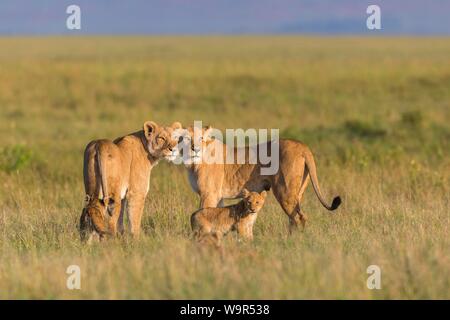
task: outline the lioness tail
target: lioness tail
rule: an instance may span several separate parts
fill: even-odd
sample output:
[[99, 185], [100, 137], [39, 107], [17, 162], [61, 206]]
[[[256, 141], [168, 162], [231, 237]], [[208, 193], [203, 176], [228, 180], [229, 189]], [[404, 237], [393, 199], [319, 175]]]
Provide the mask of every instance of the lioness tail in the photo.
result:
[[317, 176], [315, 162], [313, 156], [311, 152], [305, 152], [305, 155], [306, 165], [308, 169], [310, 176], [311, 181], [316, 195], [323, 206], [327, 209], [331, 211], [332, 211], [338, 208], [341, 203], [342, 202], [340, 197], [336, 196], [333, 200], [331, 205], [328, 205], [324, 199], [321, 193]]
[[108, 200], [107, 202], [108, 196], [107, 180], [106, 175], [106, 169], [104, 165], [102, 165], [102, 160], [101, 149], [99, 145], [98, 143], [96, 146], [96, 160], [100, 177], [100, 185], [102, 192], [103, 196], [103, 200], [106, 206], [108, 204]]

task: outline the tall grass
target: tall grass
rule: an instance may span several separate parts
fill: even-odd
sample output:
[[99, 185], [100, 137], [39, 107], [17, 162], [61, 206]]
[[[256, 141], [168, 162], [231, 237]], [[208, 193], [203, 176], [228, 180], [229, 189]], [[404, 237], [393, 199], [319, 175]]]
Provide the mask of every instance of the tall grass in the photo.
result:
[[[294, 37], [194, 37], [53, 38], [0, 38], [0, 274], [0, 298], [43, 298], [47, 299], [96, 298], [268, 298], [282, 299], [327, 298], [387, 299], [450, 298], [449, 216], [450, 140], [450, 43], [447, 38], [316, 38]], [[84, 197], [82, 182], [82, 154], [84, 146], [93, 138], [114, 138], [136, 130], [149, 119], [162, 123], [178, 120], [187, 125], [198, 119], [219, 128], [279, 128], [282, 136], [303, 140], [315, 152], [320, 184], [328, 197], [339, 193], [343, 198], [343, 206], [332, 215], [321, 207], [311, 189], [307, 191], [304, 207], [310, 218], [306, 231], [288, 236], [286, 217], [273, 197], [269, 197], [255, 226], [255, 240], [253, 244], [238, 243], [233, 236], [228, 237], [223, 254], [196, 245], [190, 238], [189, 216], [198, 206], [197, 196], [190, 190], [183, 167], [161, 163], [154, 169], [143, 222], [143, 236], [136, 242], [128, 237], [89, 247], [82, 246], [78, 239], [77, 225]], [[81, 290], [67, 290], [65, 269], [73, 263], [81, 267]], [[382, 273], [382, 290], [370, 290], [366, 287], [367, 267], [373, 264], [380, 266]]]

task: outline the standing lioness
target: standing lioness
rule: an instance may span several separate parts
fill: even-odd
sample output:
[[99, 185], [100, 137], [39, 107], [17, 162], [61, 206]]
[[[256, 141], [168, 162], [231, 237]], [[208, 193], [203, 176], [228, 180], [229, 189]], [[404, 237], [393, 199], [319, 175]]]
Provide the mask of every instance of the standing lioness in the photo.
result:
[[139, 234], [142, 215], [145, 199], [149, 189], [149, 181], [152, 168], [163, 158], [170, 161], [176, 157], [176, 147], [177, 141], [172, 138], [173, 131], [182, 127], [177, 121], [169, 127], [160, 127], [155, 122], [149, 121], [144, 124], [143, 130], [128, 135], [117, 139], [113, 142], [109, 140], [96, 140], [89, 143], [85, 150], [84, 161], [84, 181], [86, 196], [86, 205], [82, 212], [80, 220], [80, 231], [82, 240], [86, 240], [92, 236], [98, 236], [102, 239], [106, 234], [115, 235], [117, 231], [123, 233], [123, 217], [126, 206], [129, 220], [130, 231], [134, 236]]
[[[261, 175], [262, 165], [259, 158], [255, 164], [249, 162], [250, 147], [245, 147], [245, 163], [226, 163], [227, 153], [238, 154], [240, 150], [236, 148], [231, 148], [217, 139], [211, 138], [212, 127], [203, 128], [189, 127], [185, 141], [190, 147], [182, 149], [189, 149], [189, 160], [187, 164], [190, 185], [200, 196], [200, 208], [223, 206], [223, 199], [236, 199], [245, 187], [251, 191], [259, 192], [272, 188], [274, 195], [289, 218], [290, 224], [290, 230], [300, 222], [304, 227], [307, 218], [301, 206], [301, 201], [310, 177], [315, 192], [322, 205], [329, 210], [335, 210], [341, 204], [340, 196], [335, 197], [330, 205], [325, 201], [320, 189], [316, 171], [316, 167], [313, 155], [308, 146], [298, 141], [286, 139], [279, 139], [279, 169], [274, 175]], [[222, 161], [211, 163], [210, 159], [217, 158], [217, 154], [223, 157]], [[264, 150], [271, 150], [271, 140], [265, 143]], [[262, 143], [252, 150], [261, 149]]]

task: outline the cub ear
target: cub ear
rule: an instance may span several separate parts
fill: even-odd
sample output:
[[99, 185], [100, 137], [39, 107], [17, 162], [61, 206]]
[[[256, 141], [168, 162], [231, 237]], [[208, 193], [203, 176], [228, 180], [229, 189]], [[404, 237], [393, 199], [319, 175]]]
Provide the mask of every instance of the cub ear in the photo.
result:
[[249, 196], [250, 194], [250, 192], [245, 188], [244, 188], [241, 193], [241, 195], [245, 198]]
[[170, 126], [174, 129], [182, 129], [182, 124], [180, 122], [176, 121], [177, 122], [175, 122]]
[[145, 136], [147, 140], [150, 140], [151, 135], [153, 134], [158, 127], [158, 126], [155, 122], [151, 121], [148, 121], [144, 123], [143, 128]]
[[260, 195], [265, 198], [267, 195], [267, 191], [265, 190], [261, 192]]

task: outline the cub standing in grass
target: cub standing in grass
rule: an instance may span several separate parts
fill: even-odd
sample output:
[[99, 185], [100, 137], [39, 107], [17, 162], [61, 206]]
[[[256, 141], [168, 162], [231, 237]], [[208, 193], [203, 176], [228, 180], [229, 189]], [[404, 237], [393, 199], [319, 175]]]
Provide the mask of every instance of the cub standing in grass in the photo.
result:
[[158, 126], [155, 122], [147, 121], [142, 130], [117, 139], [113, 142], [109, 140], [95, 140], [87, 145], [84, 156], [84, 180], [86, 196], [86, 205], [83, 209], [80, 221], [80, 234], [82, 240], [89, 240], [94, 237], [102, 239], [107, 235], [114, 235], [118, 232], [123, 233], [123, 215], [126, 210], [129, 220], [130, 232], [135, 236], [139, 235], [141, 220], [145, 199], [149, 189], [149, 181], [152, 168], [157, 164], [160, 159], [171, 161], [176, 157], [176, 147], [177, 141], [173, 139], [173, 132], [181, 128], [181, 124], [176, 122], [169, 127]]
[[244, 199], [234, 205], [218, 208], [207, 208], [201, 209], [193, 213], [191, 217], [191, 226], [194, 233], [194, 237], [200, 242], [213, 240], [217, 246], [220, 246], [222, 238], [230, 231], [237, 231], [238, 235], [249, 240], [253, 240], [253, 225], [255, 222], [259, 211], [263, 206], [267, 193], [265, 190], [260, 193], [254, 192], [250, 192], [245, 188], [242, 193]]

